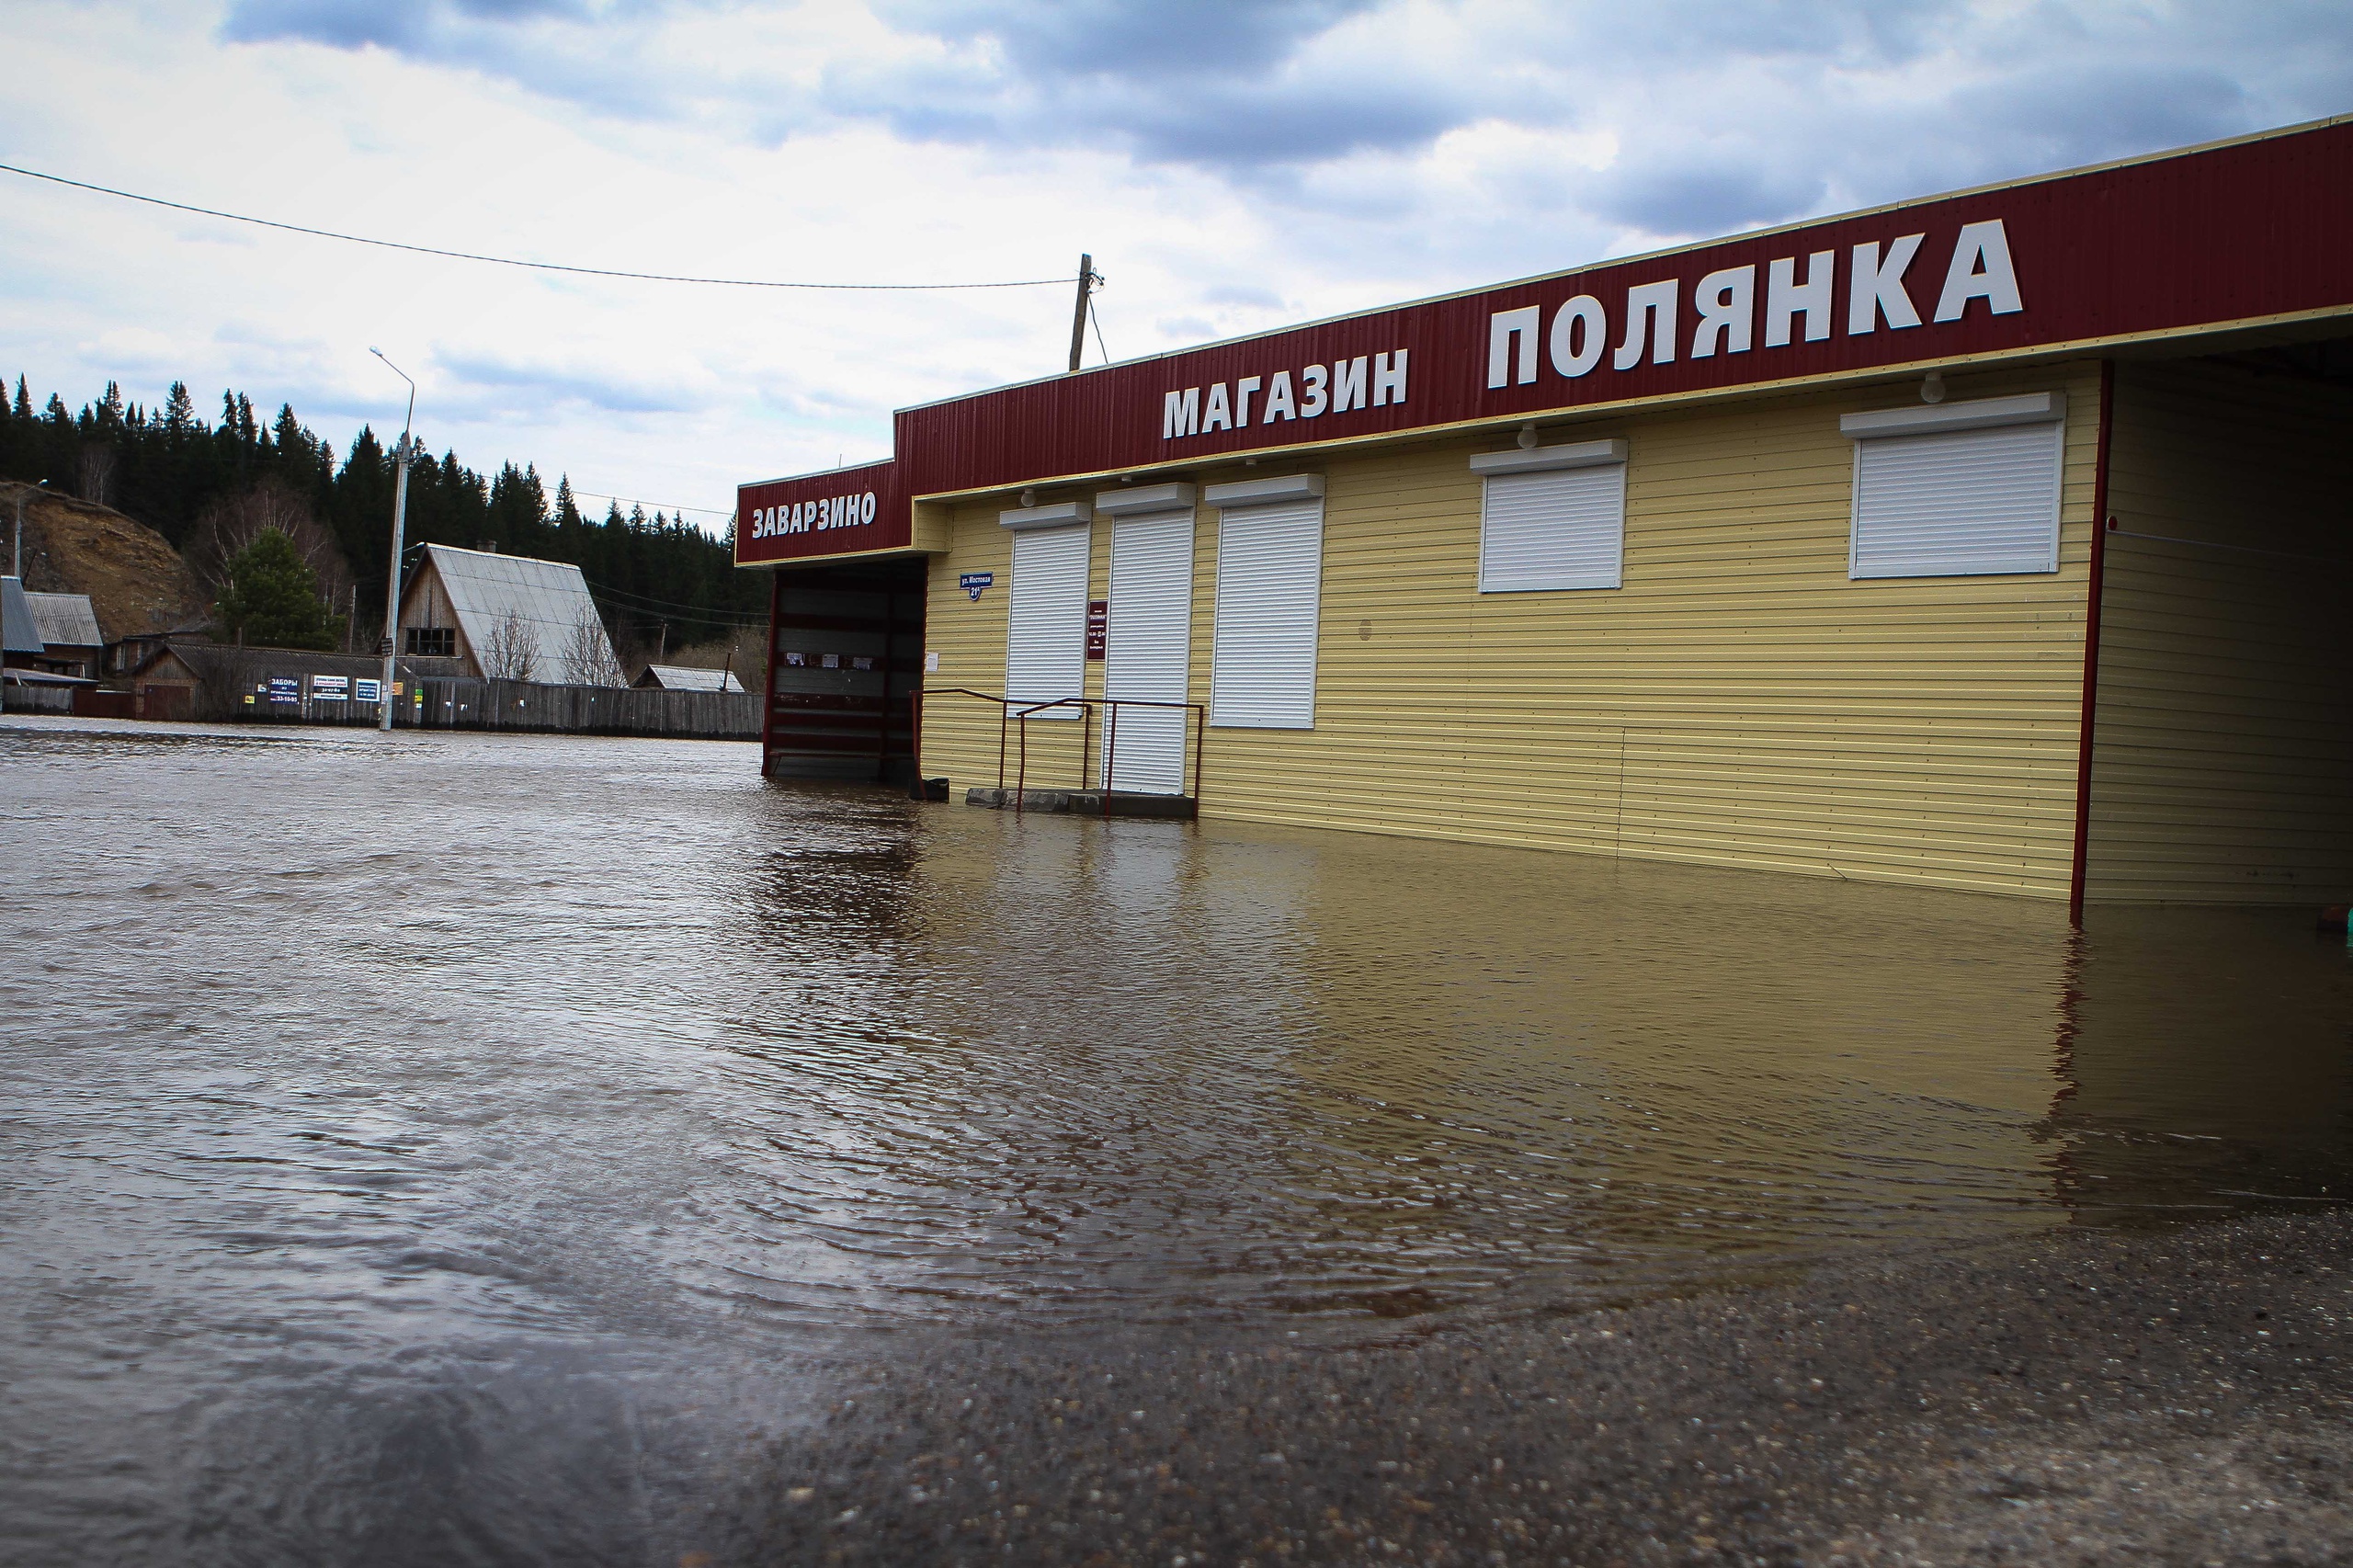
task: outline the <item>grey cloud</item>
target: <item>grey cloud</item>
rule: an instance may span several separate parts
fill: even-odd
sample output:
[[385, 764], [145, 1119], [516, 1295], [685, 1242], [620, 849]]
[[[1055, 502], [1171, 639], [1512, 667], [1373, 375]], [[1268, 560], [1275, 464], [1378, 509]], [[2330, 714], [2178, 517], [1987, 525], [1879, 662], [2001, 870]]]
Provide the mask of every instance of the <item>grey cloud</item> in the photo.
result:
[[[1385, 0], [1212, 0], [1149, 6], [1126, 0], [873, 0], [880, 19], [922, 47], [833, 61], [809, 88], [748, 57], [687, 71], [644, 65], [666, 18], [721, 0], [232, 0], [224, 37], [388, 48], [504, 77], [606, 117], [697, 119], [767, 144], [847, 124], [877, 124], [914, 141], [1011, 151], [1097, 147], [1226, 178], [1270, 208], [1313, 213], [1335, 227], [1410, 225], [1430, 210], [1412, 161], [1448, 131], [1492, 119], [1532, 130], [1611, 130], [1621, 148], [1613, 168], [1485, 170], [1538, 237], [1613, 224], [1620, 240], [1708, 233], [2211, 138], [2341, 109], [2353, 94], [2353, 16], [2329, 0], [1989, 9], [1970, 0], [1653, 0], [1642, 6], [1588, 3], [1421, 15], [1409, 47]], [[1435, 255], [1454, 242], [1434, 233], [1413, 243]]]
[[[881, 67], [855, 67], [827, 73], [818, 106], [842, 118], [880, 120], [912, 139], [957, 142], [1041, 146], [1115, 143], [1148, 162], [1241, 169], [1320, 161], [1364, 150], [1402, 151], [1420, 147], [1472, 115], [1461, 86], [1401, 72], [1377, 77], [1332, 70], [1284, 70], [1285, 56], [1236, 63], [1122, 54], [1103, 44], [1098, 62], [1085, 70], [1036, 62], [1016, 51]], [[1068, 51], [1036, 51], [1049, 59]]]
[[549, 18], [581, 21], [594, 14], [585, 0], [424, 0], [415, 4], [388, 4], [381, 0], [234, 0], [222, 26], [222, 35], [230, 41], [304, 40], [347, 50], [372, 45], [405, 52], [427, 51], [455, 24], [469, 22], [505, 24]]
[[1093, 74], [1135, 81], [1200, 75], [1224, 76], [1279, 65], [1296, 47], [1350, 17], [1374, 9], [1379, 0], [1190, 0], [1185, 4], [1136, 4], [1131, 0], [1085, 0], [1045, 6], [1027, 0], [887, 0], [876, 8], [884, 20], [955, 43], [996, 43], [1017, 73]]
[[1287, 302], [1282, 295], [1273, 290], [1231, 283], [1208, 286], [1200, 293], [1199, 297], [1203, 303], [1277, 310], [1285, 308]]
[[456, 381], [457, 386], [440, 399], [477, 409], [513, 408], [517, 393], [529, 394], [535, 403], [584, 406], [609, 413], [634, 414], [694, 412], [710, 406], [710, 398], [682, 388], [663, 386], [642, 381], [602, 377], [550, 367], [529, 365], [483, 357], [436, 354], [436, 367]]
[[1679, 154], [1658, 160], [1640, 159], [1615, 165], [1593, 184], [1584, 204], [1598, 216], [1652, 234], [1673, 235], [1727, 233], [1782, 222], [1818, 210], [1827, 187], [1819, 175], [1774, 165], [1744, 150], [1727, 155]]

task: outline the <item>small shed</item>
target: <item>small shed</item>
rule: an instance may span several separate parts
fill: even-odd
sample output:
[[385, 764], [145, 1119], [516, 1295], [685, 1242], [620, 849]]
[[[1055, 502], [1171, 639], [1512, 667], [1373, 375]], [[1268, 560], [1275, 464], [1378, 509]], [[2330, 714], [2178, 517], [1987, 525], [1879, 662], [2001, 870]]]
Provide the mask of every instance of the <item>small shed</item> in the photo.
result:
[[60, 675], [93, 679], [98, 677], [106, 645], [90, 597], [85, 594], [26, 592], [25, 597], [43, 646], [35, 666]]
[[[128, 672], [135, 718], [220, 722], [255, 720], [322, 723], [369, 723], [379, 711], [381, 659], [367, 655], [304, 650], [225, 645], [200, 639], [172, 639], [162, 642]], [[413, 661], [402, 660], [395, 666], [396, 692], [414, 692], [419, 671]]]
[[436, 544], [425, 547], [424, 558], [404, 589], [400, 619], [401, 653], [426, 664], [428, 673], [568, 684], [615, 686], [622, 685], [620, 664], [580, 568], [574, 564]]
[[38, 623], [20, 579], [14, 576], [0, 577], [0, 655], [6, 655], [9, 664], [23, 662], [25, 656], [36, 656], [45, 651]]
[[730, 670], [650, 664], [632, 684], [636, 688], [742, 693], [746, 689]]

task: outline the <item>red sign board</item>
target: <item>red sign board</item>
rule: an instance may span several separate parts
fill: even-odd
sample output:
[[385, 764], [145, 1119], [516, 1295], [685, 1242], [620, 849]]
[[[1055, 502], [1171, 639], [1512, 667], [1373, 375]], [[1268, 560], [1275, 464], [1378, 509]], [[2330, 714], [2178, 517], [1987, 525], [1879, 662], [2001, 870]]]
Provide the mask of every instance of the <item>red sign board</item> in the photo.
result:
[[[2353, 119], [2153, 159], [1944, 198], [1619, 262], [902, 410], [895, 418], [896, 462], [858, 471], [877, 497], [876, 536], [910, 540], [910, 498], [1102, 474], [1162, 471], [1234, 453], [1928, 364], [1949, 365], [2211, 328], [2353, 312]], [[889, 546], [849, 543], [854, 532], [751, 537], [738, 516], [739, 562]], [[828, 474], [793, 483], [814, 494], [847, 479]]]
[[1108, 601], [1097, 599], [1087, 602], [1086, 631], [1086, 658], [1090, 661], [1104, 660], [1108, 641]]
[[912, 509], [904, 485], [904, 465], [885, 461], [794, 479], [784, 479], [740, 486], [735, 525], [735, 559], [738, 565], [906, 548], [912, 540]]

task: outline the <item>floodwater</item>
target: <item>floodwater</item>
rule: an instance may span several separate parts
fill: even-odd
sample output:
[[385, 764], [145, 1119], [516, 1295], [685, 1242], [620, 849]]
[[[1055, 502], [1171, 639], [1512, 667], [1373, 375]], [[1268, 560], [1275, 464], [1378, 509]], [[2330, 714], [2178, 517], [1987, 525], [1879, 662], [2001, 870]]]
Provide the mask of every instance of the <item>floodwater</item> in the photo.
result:
[[2304, 912], [2098, 912], [2080, 938], [2045, 903], [1285, 830], [1014, 816], [839, 788], [762, 784], [749, 746], [552, 737], [181, 729], [10, 719], [0, 744], [0, 1562], [648, 1562], [756, 1433], [806, 1418], [824, 1358], [887, 1354], [909, 1334], [1145, 1324], [1347, 1339], [1427, 1332], [1473, 1317], [1560, 1310], [1864, 1245], [2343, 1199], [2353, 1167], [2353, 956]]

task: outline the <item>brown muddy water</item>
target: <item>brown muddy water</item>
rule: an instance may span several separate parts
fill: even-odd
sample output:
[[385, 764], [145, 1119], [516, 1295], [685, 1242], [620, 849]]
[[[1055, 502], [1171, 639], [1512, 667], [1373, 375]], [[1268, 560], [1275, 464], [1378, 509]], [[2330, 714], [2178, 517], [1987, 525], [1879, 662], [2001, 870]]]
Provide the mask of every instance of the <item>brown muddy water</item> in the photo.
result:
[[2046, 903], [1295, 831], [1029, 817], [757, 779], [747, 746], [540, 737], [182, 729], [8, 720], [0, 750], [0, 1562], [642, 1562], [754, 1434], [805, 1418], [824, 1358], [876, 1355], [941, 1327], [1080, 1332], [1115, 1323], [1353, 1340], [1584, 1305], [1877, 1244], [2342, 1200], [2353, 1165], [2353, 957], [2306, 912], [2097, 912], [2081, 937]]

